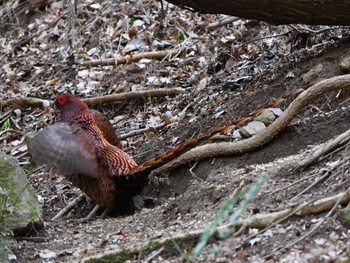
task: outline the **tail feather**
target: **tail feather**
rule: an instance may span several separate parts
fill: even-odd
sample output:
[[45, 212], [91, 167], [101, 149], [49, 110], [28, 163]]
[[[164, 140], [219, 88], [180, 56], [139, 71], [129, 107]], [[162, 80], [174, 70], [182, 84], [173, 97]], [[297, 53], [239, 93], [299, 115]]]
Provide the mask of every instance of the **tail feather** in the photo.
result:
[[228, 131], [234, 127], [244, 123], [249, 120], [257, 116], [262, 113], [265, 109], [275, 107], [280, 104], [288, 98], [296, 96], [305, 90], [299, 89], [289, 94], [282, 98], [276, 100], [272, 103], [266, 106], [255, 111], [247, 116], [234, 121], [229, 124], [222, 127], [218, 128], [213, 131], [208, 130], [199, 134], [193, 138], [178, 145], [146, 161], [132, 170], [131, 174], [144, 172], [153, 170], [173, 160], [181, 155], [186, 152], [194, 148], [199, 145], [203, 142], [211, 139], [220, 134], [222, 134]]

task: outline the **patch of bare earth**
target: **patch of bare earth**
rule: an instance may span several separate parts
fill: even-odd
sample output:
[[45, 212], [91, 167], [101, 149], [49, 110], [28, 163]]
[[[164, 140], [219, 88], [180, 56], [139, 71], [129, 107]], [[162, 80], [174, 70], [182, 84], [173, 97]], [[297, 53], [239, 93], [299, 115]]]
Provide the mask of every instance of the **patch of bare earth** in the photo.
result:
[[[124, 140], [124, 150], [132, 154], [139, 163], [148, 159], [208, 128], [243, 117], [298, 88], [306, 88], [320, 80], [343, 74], [339, 67], [340, 61], [350, 54], [347, 30], [340, 28], [325, 30], [316, 34], [312, 32], [326, 27], [313, 27], [313, 31], [301, 27], [299, 32], [287, 26], [271, 26], [260, 22], [241, 20], [211, 30], [206, 27], [224, 16], [195, 14], [165, 3], [165, 18], [161, 20], [160, 3], [153, 1], [100, 1], [79, 1], [77, 14], [63, 1], [52, 1], [42, 7], [16, 14], [10, 12], [16, 5], [5, 1], [1, 7], [8, 16], [2, 25], [0, 35], [0, 99], [36, 97], [52, 101], [59, 92], [70, 92], [82, 97], [92, 97], [123, 92], [182, 87], [186, 92], [177, 96], [118, 101], [94, 107], [107, 114], [119, 134], [161, 124], [167, 116], [167, 124], [162, 130], [151, 130]], [[309, 149], [346, 131], [350, 125], [349, 91], [344, 91], [323, 95], [303, 110], [288, 127], [269, 143], [251, 152], [238, 156], [219, 157], [182, 166], [151, 181], [137, 199], [140, 209], [132, 215], [117, 218], [97, 219], [83, 224], [76, 220], [88, 214], [93, 204], [86, 200], [63, 220], [51, 221], [52, 217], [81, 193], [62, 177], [45, 170], [34, 170], [26, 151], [23, 140], [25, 134], [39, 129], [56, 121], [58, 113], [54, 108], [41, 109], [14, 104], [1, 109], [1, 126], [8, 118], [12, 126], [8, 132], [0, 132], [0, 144], [2, 150], [16, 157], [28, 172], [28, 177], [35, 188], [43, 205], [45, 225], [43, 229], [34, 230], [31, 236], [20, 238], [14, 250], [18, 262], [70, 262], [114, 250], [137, 246], [139, 252], [120, 255], [114, 260], [165, 262], [180, 262], [198, 241], [197, 237], [174, 241], [163, 251], [161, 246], [143, 250], [139, 244], [203, 229], [212, 221], [222, 205], [241, 184], [250, 185], [273, 164], [297, 154], [307, 153]], [[350, 230], [341, 223], [339, 215], [346, 208], [340, 204], [328, 217], [326, 212], [300, 217], [293, 215], [275, 225], [261, 230], [243, 226], [237, 234], [224, 239], [212, 239], [194, 262], [264, 262], [268, 260], [282, 262], [332, 262], [346, 260], [350, 255]], [[242, 216], [275, 212], [298, 204], [331, 196], [349, 190], [349, 148], [347, 145], [322, 158], [300, 172], [282, 171], [266, 182]], [[160, 60], [152, 59], [128, 63], [124, 65], [91, 67], [73, 63], [96, 59], [106, 59], [138, 52], [179, 49], [179, 54]], [[302, 237], [324, 218], [324, 222], [308, 237]], [[337, 161], [342, 163], [332, 171], [328, 165]], [[284, 110], [294, 98], [290, 98], [279, 107]], [[231, 131], [225, 140], [234, 141]], [[305, 192], [301, 192], [318, 180], [320, 181]], [[133, 25], [138, 31], [130, 31]], [[29, 34], [32, 38], [24, 42]]]

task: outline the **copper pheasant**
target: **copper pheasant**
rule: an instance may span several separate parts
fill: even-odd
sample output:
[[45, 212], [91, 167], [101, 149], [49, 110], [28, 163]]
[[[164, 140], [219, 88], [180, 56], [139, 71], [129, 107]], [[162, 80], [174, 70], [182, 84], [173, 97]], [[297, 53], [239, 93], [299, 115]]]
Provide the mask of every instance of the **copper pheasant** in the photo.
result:
[[28, 149], [34, 161], [41, 164], [47, 164], [51, 167], [55, 168], [76, 186], [80, 188], [93, 202], [102, 207], [109, 206], [113, 203], [118, 203], [128, 209], [128, 203], [134, 195], [141, 190], [144, 183], [140, 178], [129, 180], [129, 174], [137, 165], [131, 156], [119, 148], [120, 144], [119, 139], [108, 120], [103, 114], [96, 112], [92, 112], [88, 109], [87, 105], [77, 98], [69, 94], [60, 94], [56, 100], [56, 104], [61, 112], [61, 122], [55, 124], [46, 128], [28, 140]]
[[[61, 112], [61, 122], [48, 127], [27, 140], [29, 152], [36, 163], [48, 165], [56, 169], [67, 178], [76, 186], [86, 193], [97, 206], [108, 206], [105, 216], [116, 208], [122, 213], [129, 212], [133, 207], [132, 198], [141, 191], [148, 179], [149, 172], [170, 161], [200, 144], [201, 142], [209, 140], [218, 134], [225, 132], [234, 126], [252, 118], [259, 114], [261, 109], [228, 125], [201, 133], [193, 138], [178, 145], [152, 158], [140, 165], [136, 163], [130, 155], [120, 149], [120, 142], [107, 118], [101, 113], [90, 111], [84, 102], [70, 94], [60, 94], [55, 101]], [[89, 217], [94, 214], [90, 213]]]

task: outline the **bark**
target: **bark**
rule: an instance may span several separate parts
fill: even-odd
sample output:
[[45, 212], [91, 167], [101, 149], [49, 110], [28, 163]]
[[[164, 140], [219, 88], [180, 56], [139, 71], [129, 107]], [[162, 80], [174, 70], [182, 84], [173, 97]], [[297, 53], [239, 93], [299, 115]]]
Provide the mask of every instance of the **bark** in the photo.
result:
[[259, 1], [253, 0], [167, 0], [167, 1], [176, 5], [188, 8], [205, 13], [209, 13], [226, 14], [249, 19], [261, 20], [275, 24], [293, 24], [297, 23], [315, 25], [350, 25], [350, 0], [314, 0], [310, 1], [306, 0], [263, 0]]

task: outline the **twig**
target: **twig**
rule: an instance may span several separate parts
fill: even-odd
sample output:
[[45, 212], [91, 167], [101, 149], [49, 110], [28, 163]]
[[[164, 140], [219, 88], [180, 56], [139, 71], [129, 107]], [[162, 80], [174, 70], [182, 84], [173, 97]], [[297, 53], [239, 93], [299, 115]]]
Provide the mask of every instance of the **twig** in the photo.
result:
[[319, 178], [314, 182], [307, 187], [303, 190], [297, 194], [292, 198], [289, 200], [292, 201], [296, 199], [300, 196], [308, 191], [312, 188], [314, 187], [325, 179], [331, 175], [331, 171], [328, 169], [320, 169], [325, 171], [324, 175]]
[[12, 114], [13, 110], [14, 109], [11, 109], [5, 113], [4, 114], [0, 116], [0, 124], [1, 124], [5, 121], [6, 121], [7, 118]]
[[19, 97], [21, 98], [16, 98], [0, 101], [0, 108], [3, 108], [7, 106], [12, 106], [13, 108], [17, 108], [24, 109], [30, 107], [46, 108], [50, 106], [50, 101], [32, 97]]
[[7, 129], [5, 130], [0, 132], [0, 136], [2, 136], [4, 133], [13, 132], [17, 133], [22, 134], [22, 132], [18, 130], [12, 129]]
[[301, 169], [305, 168], [317, 159], [323, 155], [327, 153], [344, 144], [350, 140], [350, 130], [347, 131], [339, 135], [335, 138], [330, 140], [322, 147], [321, 147], [315, 151], [311, 154], [306, 156], [305, 159], [301, 160], [299, 163], [299, 169]]
[[39, 243], [47, 242], [51, 239], [47, 237], [16, 237], [15, 239], [18, 241], [27, 241]]
[[59, 213], [55, 215], [52, 219], [54, 221], [60, 218], [72, 210], [79, 204], [85, 200], [85, 194], [80, 194], [80, 195], [66, 205]]
[[245, 42], [239, 45], [238, 47], [241, 47], [253, 42], [261, 40], [270, 38], [274, 38], [282, 36], [287, 35], [293, 31], [294, 30], [289, 30], [289, 31], [282, 33], [274, 35], [266, 36], [262, 37], [258, 37]]
[[123, 100], [127, 100], [142, 99], [150, 97], [177, 96], [175, 95], [181, 94], [185, 92], [184, 89], [180, 88], [174, 88], [170, 89], [161, 89], [142, 91], [135, 91], [124, 93], [101, 96], [92, 98], [88, 98], [82, 99], [86, 104], [90, 106], [99, 105], [105, 103], [110, 103]]
[[[341, 204], [343, 200], [350, 197], [350, 190], [347, 190], [346, 192], [339, 194], [336, 196], [332, 198], [332, 208], [323, 219], [319, 221], [309, 232], [285, 246], [280, 246], [275, 249], [268, 255], [264, 256], [264, 258], [268, 258], [274, 255], [278, 252], [291, 247], [308, 237], [312, 236], [317, 229], [323, 224], [328, 217], [332, 214], [339, 204]], [[350, 201], [348, 199], [347, 203]]]
[[196, 172], [193, 172], [193, 170], [196, 166], [198, 163], [197, 161], [190, 169], [189, 171], [193, 178], [195, 178], [200, 181], [203, 182], [203, 179], [199, 177], [194, 173]]
[[176, 49], [175, 50], [161, 51], [157, 51], [147, 52], [129, 55], [121, 57], [115, 58], [106, 59], [94, 60], [84, 61], [80, 63], [81, 65], [88, 66], [111, 66], [115, 65], [116, 66], [120, 64], [125, 64], [130, 62], [134, 62], [138, 61], [142, 59], [156, 59], [160, 60], [176, 54], [180, 51]]
[[211, 23], [207, 26], [207, 29], [214, 29], [219, 27], [224, 26], [233, 22], [241, 19], [241, 18], [233, 16], [229, 16], [231, 17], [227, 17], [218, 21]]
[[271, 224], [262, 229], [255, 233], [250, 235], [243, 240], [243, 242], [246, 242], [251, 239], [260, 234], [261, 234], [267, 230], [270, 229], [275, 226], [282, 223], [284, 221], [294, 215], [299, 211], [317, 200], [317, 199], [314, 198], [313, 200], [310, 200], [299, 206], [297, 207], [299, 208], [292, 211], [284, 216], [275, 221]]
[[152, 259], [159, 255], [164, 249], [164, 247], [160, 247], [159, 249], [147, 257], [143, 262], [147, 263], [148, 262], [152, 261]]
[[[214, 236], [220, 238], [222, 232], [231, 230], [234, 227], [241, 226], [252, 227], [256, 227], [258, 221], [260, 227], [267, 226], [283, 216], [295, 210], [300, 210], [295, 214], [298, 216], [304, 216], [312, 214], [315, 214], [329, 210], [337, 204], [344, 204], [350, 202], [350, 195], [348, 191], [329, 197], [320, 199], [306, 206], [302, 204], [294, 208], [287, 209], [277, 212], [265, 214], [258, 214], [246, 219], [239, 220], [236, 225], [228, 224], [220, 227], [214, 232]], [[195, 242], [204, 231], [204, 229], [201, 229], [170, 236], [165, 238], [157, 239], [142, 243], [133, 245], [127, 247], [109, 251], [84, 259], [83, 262], [88, 262], [92, 259], [100, 259], [105, 256], [116, 257], [119, 255], [123, 255], [127, 254], [131, 256], [136, 255], [141, 251], [147, 252], [151, 248], [154, 250], [163, 247], [166, 252], [170, 249], [173, 251], [171, 240], [177, 242], [178, 244], [191, 243]]]
[[324, 32], [327, 31], [338, 29], [340, 27], [330, 27], [322, 29], [316, 31], [306, 27], [302, 27], [302, 26], [297, 27], [291, 24], [289, 25], [287, 26], [289, 26], [295, 30], [296, 31], [300, 33], [301, 33], [302, 30], [307, 31], [307, 32], [312, 34], [313, 35], [319, 35], [319, 34]]
[[124, 140], [124, 139], [141, 134], [145, 133], [149, 131], [156, 131], [160, 129], [161, 129], [167, 125], [164, 123], [162, 123], [158, 125], [153, 127], [149, 127], [137, 130], [132, 131], [124, 134], [122, 135], [120, 135], [120, 139]]
[[311, 175], [306, 177], [300, 178], [302, 179], [297, 180], [292, 183], [285, 186], [277, 189], [271, 192], [266, 194], [267, 196], [272, 195], [278, 192], [282, 191], [291, 187], [301, 182], [308, 180], [308, 179], [317, 176], [314, 174]]
[[[138, 99], [151, 97], [174, 96], [180, 94], [185, 93], [185, 90], [181, 88], [173, 88], [171, 89], [162, 89], [142, 91], [137, 91], [101, 96], [92, 98], [88, 98], [82, 99], [84, 102], [90, 106], [98, 105], [104, 103], [109, 103], [117, 101]], [[7, 106], [11, 106], [15, 108], [19, 108], [24, 109], [30, 107], [37, 107], [45, 109], [50, 106], [50, 101], [42, 99], [29, 97], [19, 97], [21, 98], [16, 98], [0, 101], [0, 109]]]

